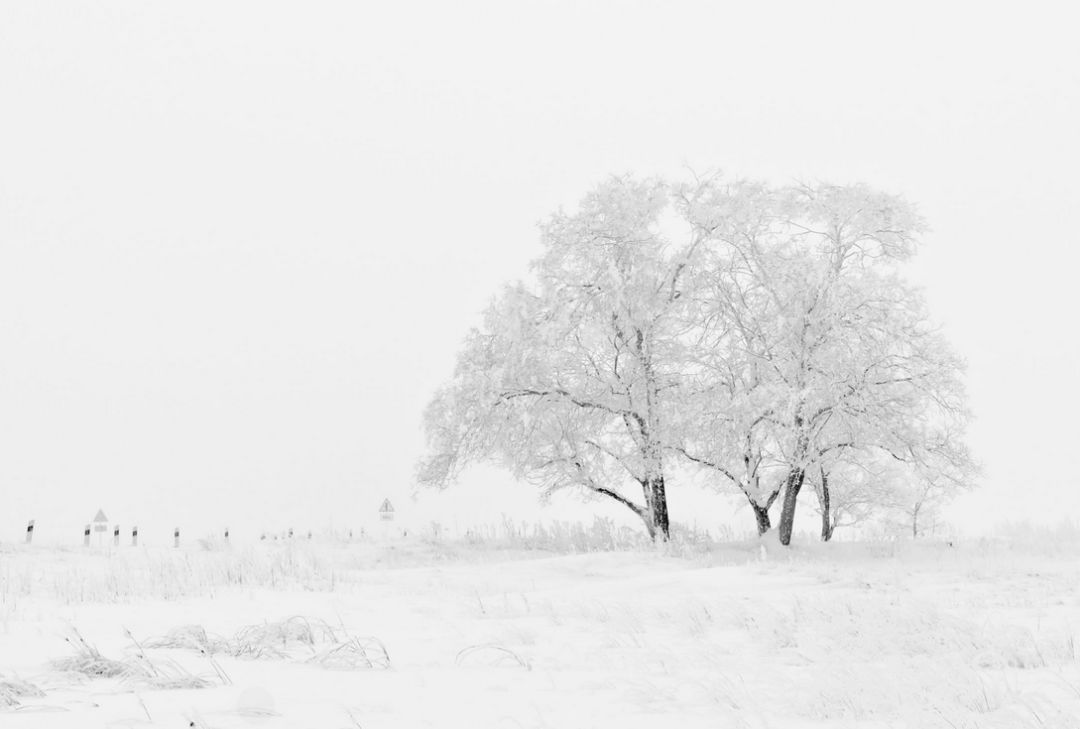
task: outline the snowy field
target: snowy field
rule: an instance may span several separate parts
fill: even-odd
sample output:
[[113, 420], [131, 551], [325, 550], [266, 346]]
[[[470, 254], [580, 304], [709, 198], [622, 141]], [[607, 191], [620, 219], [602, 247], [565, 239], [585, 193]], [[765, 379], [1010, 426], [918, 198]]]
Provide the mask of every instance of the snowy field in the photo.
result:
[[412, 538], [376, 543], [294, 542], [99, 551], [0, 545], [0, 726], [4, 729], [87, 727], [243, 727], [352, 728], [447, 727], [754, 727], [946, 727], [1080, 727], [1080, 543], [1037, 539], [926, 543], [840, 543], [764, 549], [757, 543], [578, 553], [526, 550], [510, 543], [435, 542]]

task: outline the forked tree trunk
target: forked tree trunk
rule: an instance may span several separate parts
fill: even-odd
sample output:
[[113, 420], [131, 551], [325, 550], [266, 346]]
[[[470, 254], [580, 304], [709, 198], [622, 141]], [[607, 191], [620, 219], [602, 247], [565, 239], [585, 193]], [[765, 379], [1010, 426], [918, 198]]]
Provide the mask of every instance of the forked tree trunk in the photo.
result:
[[779, 538], [782, 545], [789, 546], [792, 536], [795, 512], [799, 493], [805, 479], [805, 468], [799, 467], [790, 471], [785, 484], [782, 509], [779, 528]]
[[[606, 496], [627, 507], [642, 520], [651, 539], [655, 540], [657, 533], [657, 525], [653, 506], [654, 500], [651, 495], [647, 480], [641, 482], [644, 489], [646, 505], [642, 507], [615, 491], [600, 486], [592, 485], [588, 487], [596, 493]], [[661, 500], [664, 505], [665, 526], [666, 528], [666, 500]]]
[[632, 503], [627, 500], [619, 500], [629, 507], [642, 521], [651, 540], [655, 541], [657, 536], [657, 529], [652, 511], [647, 507], [643, 508]]
[[[746, 494], [754, 515], [759, 538], [768, 532], [772, 527], [771, 519], [769, 511], [782, 491], [781, 487], [777, 487], [777, 489], [771, 492], [763, 506], [760, 504], [744, 490]], [[753, 484], [755, 492], [758, 491], [759, 483], [755, 480]]]
[[751, 507], [755, 517], [758, 535], [762, 536], [772, 528], [771, 521], [767, 507], [763, 507], [751, 501]]

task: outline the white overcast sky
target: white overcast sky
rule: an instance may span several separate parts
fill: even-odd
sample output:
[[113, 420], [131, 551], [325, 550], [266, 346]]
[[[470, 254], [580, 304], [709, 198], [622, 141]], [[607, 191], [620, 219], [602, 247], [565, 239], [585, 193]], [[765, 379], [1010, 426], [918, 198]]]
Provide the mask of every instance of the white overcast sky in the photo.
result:
[[[916, 269], [936, 315], [969, 365], [973, 449], [986, 468], [981, 491], [953, 511], [972, 529], [1007, 518], [1058, 519], [1080, 509], [1078, 335], [1080, 52], [1071, 18], [1035, 4], [1002, 11], [990, 4], [832, 3], [431, 2], [56, 1], [0, 3], [0, 539], [12, 539], [32, 516], [42, 525], [80, 526], [101, 506], [113, 520], [205, 531], [228, 523], [252, 529], [360, 524], [386, 495], [424, 521], [452, 505], [445, 497], [409, 500], [423, 404], [450, 371], [459, 342], [499, 284], [520, 276], [539, 249], [535, 223], [614, 172], [677, 174], [688, 167], [785, 182], [795, 178], [869, 183], [915, 200], [933, 226]], [[489, 472], [459, 491], [485, 518], [503, 511], [528, 519], [528, 492]], [[673, 483], [674, 519], [682, 499]]]

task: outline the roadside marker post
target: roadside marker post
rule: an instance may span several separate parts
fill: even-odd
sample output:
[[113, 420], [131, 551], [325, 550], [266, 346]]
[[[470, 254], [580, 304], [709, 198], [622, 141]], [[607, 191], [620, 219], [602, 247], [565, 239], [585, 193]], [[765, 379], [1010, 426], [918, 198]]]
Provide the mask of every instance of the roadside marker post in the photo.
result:
[[26, 537], [25, 541], [27, 545], [31, 544], [32, 542], [33, 533], [35, 524], [35, 520], [29, 520], [26, 532]]

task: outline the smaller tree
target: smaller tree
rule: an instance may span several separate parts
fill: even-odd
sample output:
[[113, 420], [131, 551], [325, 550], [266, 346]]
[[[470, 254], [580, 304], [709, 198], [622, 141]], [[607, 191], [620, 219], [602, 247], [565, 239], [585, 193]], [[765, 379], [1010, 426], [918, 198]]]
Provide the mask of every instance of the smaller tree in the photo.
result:
[[892, 511], [903, 519], [905, 527], [915, 539], [924, 534], [927, 524], [935, 522], [940, 513], [941, 508], [963, 491], [970, 489], [979, 470], [963, 442], [953, 430], [942, 428], [935, 433], [922, 435], [917, 446], [911, 446], [893, 456], [900, 465], [900, 471], [890, 504]]
[[927, 476], [943, 464], [940, 459], [924, 458], [944, 429], [960, 436], [967, 419], [959, 362], [929, 322], [920, 293], [902, 279], [896, 266], [914, 251], [914, 238], [924, 225], [905, 201], [857, 186], [852, 188], [820, 187], [795, 189], [788, 210], [788, 223], [797, 234], [759, 267], [784, 303], [778, 308], [786, 313], [784, 333], [774, 351], [778, 385], [786, 393], [776, 409], [778, 451], [788, 465], [780, 527], [782, 544], [790, 541], [798, 494], [805, 480], [817, 474], [821, 511], [831, 522], [823, 525], [823, 536], [832, 536], [833, 492], [829, 488], [830, 463], [869, 457], [879, 451], [918, 461]]
[[820, 461], [808, 477], [817, 498], [817, 511], [821, 519], [821, 541], [830, 541], [837, 528], [852, 527], [869, 522], [876, 516], [886, 513], [896, 505], [899, 484], [896, 473], [899, 469], [884, 462], [889, 457], [869, 451], [848, 454], [849, 458]]

